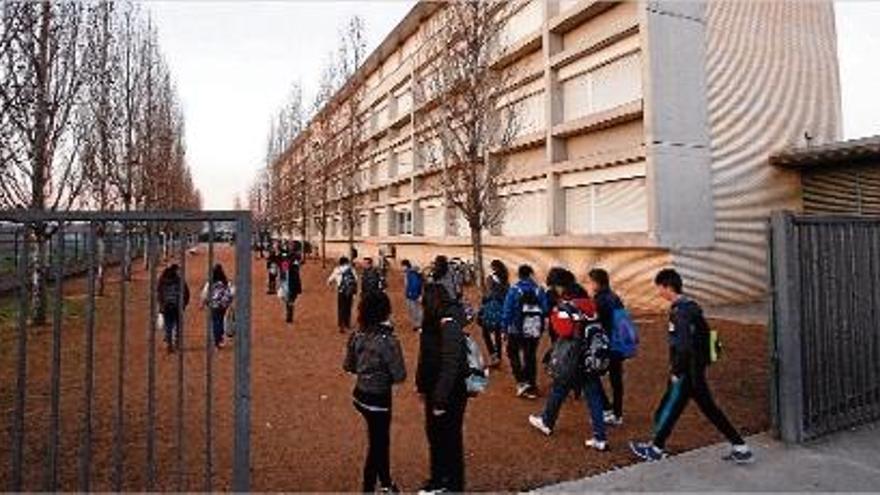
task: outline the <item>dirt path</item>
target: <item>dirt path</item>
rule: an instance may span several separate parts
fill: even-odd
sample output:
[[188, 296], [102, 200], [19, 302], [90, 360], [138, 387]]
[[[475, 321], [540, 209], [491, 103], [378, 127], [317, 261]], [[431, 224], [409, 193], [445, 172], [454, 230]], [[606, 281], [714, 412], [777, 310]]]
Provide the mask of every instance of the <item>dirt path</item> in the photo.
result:
[[[294, 325], [283, 324], [283, 307], [274, 295], [266, 294], [266, 275], [262, 261], [255, 258], [253, 279], [252, 402], [252, 489], [262, 491], [349, 491], [358, 489], [365, 446], [364, 424], [349, 402], [352, 380], [340, 370], [346, 338], [335, 330], [335, 293], [324, 285], [328, 270], [311, 261], [303, 268], [305, 294], [298, 300]], [[629, 439], [646, 435], [667, 374], [664, 326], [661, 316], [642, 317], [642, 355], [627, 364], [625, 426], [610, 431], [611, 453], [588, 453], [581, 444], [588, 431], [584, 406], [571, 400], [564, 406], [554, 437], [545, 439], [527, 426], [526, 417], [541, 408], [543, 402], [514, 399], [508, 366], [493, 376], [489, 393], [470, 402], [465, 423], [468, 487], [473, 490], [519, 490], [591, 474], [633, 462], [624, 446]], [[711, 371], [717, 399], [739, 427], [750, 434], [767, 428], [767, 360], [764, 328], [715, 323], [725, 340], [726, 358]], [[146, 461], [147, 275], [139, 271], [129, 289], [125, 391], [126, 490], [144, 489]], [[415, 490], [427, 474], [427, 452], [421, 407], [412, 389], [418, 340], [404, 319], [401, 276], [395, 274], [390, 281], [395, 321], [405, 351], [410, 378], [395, 393], [391, 464], [396, 481], [407, 490]], [[59, 475], [64, 489], [76, 489], [77, 452], [83, 407], [83, 280], [67, 284], [70, 311], [64, 325], [62, 389], [62, 452]], [[109, 490], [112, 470], [113, 421], [119, 313], [117, 296], [99, 300], [96, 360], [93, 489]], [[197, 490], [203, 487], [205, 390], [205, 314], [193, 306], [187, 311], [184, 365], [186, 371], [184, 489]], [[51, 329], [33, 329], [29, 341], [26, 459], [26, 488], [40, 489], [48, 420]], [[160, 489], [175, 489], [176, 392], [177, 354], [167, 354], [157, 336], [157, 446]], [[214, 489], [230, 489], [232, 458], [232, 346], [214, 356]], [[7, 487], [16, 339], [8, 313], [0, 313], [0, 407], [3, 413], [0, 440], [0, 486]], [[690, 407], [670, 441], [672, 450], [685, 450], [715, 442], [722, 438]], [[188, 281], [195, 297], [205, 277], [206, 256], [202, 254], [188, 259]], [[232, 251], [220, 247], [218, 258], [231, 267]], [[542, 373], [540, 387], [546, 391], [547, 379]]]

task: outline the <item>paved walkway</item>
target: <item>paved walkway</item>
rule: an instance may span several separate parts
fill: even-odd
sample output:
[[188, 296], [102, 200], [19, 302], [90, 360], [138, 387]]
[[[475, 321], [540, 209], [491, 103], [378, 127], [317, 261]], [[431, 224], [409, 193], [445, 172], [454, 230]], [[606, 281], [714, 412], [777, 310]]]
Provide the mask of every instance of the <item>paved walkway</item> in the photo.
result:
[[649, 491], [679, 492], [782, 491], [808, 492], [825, 491], [879, 491], [880, 486], [880, 422], [854, 431], [843, 432], [804, 446], [787, 446], [773, 439], [767, 434], [760, 434], [747, 439], [756, 454], [757, 463], [745, 466], [734, 466], [718, 459], [729, 448], [727, 444], [719, 444], [685, 453], [659, 462], [638, 464], [581, 480], [545, 487], [540, 490], [548, 492]]

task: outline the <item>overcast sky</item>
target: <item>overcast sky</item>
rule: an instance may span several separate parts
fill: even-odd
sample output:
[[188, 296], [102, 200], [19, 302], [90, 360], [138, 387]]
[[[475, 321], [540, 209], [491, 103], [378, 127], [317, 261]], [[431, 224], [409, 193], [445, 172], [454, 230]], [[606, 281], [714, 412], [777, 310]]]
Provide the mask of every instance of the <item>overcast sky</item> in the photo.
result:
[[[269, 121], [283, 102], [293, 81], [300, 81], [308, 102], [312, 97], [322, 65], [328, 53], [335, 49], [338, 29], [354, 14], [362, 15], [366, 23], [370, 52], [416, 3], [412, 0], [356, 1], [323, 1], [257, 2], [213, 2], [177, 1], [151, 2], [147, 4], [159, 29], [160, 42], [176, 82], [186, 118], [187, 158], [208, 209], [229, 209], [236, 194], [243, 194], [257, 169], [263, 165]], [[848, 1], [836, 3], [838, 43], [844, 117], [844, 137], [851, 138], [880, 134], [880, 99], [877, 89], [880, 78], [880, 65], [876, 62], [880, 50], [880, 2]]]

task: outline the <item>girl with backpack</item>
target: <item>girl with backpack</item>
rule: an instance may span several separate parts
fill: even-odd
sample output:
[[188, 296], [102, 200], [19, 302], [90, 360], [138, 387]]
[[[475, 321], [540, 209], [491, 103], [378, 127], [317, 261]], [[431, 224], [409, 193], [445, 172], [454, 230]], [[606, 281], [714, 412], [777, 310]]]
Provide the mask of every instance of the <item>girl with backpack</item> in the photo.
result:
[[561, 407], [571, 390], [581, 389], [591, 418], [593, 437], [585, 441], [585, 447], [601, 451], [607, 451], [607, 441], [602, 405], [600, 376], [602, 365], [586, 367], [586, 363], [592, 363], [594, 358], [591, 354], [595, 348], [592, 339], [597, 337], [607, 343], [601, 328], [597, 323], [595, 306], [584, 289], [577, 283], [573, 272], [560, 268], [552, 268], [548, 274], [547, 283], [549, 290], [554, 293], [556, 302], [550, 313], [551, 324], [557, 333], [557, 339], [553, 346], [547, 366], [553, 382], [542, 414], [528, 416], [529, 424], [546, 435], [551, 435]]
[[279, 257], [274, 245], [270, 246], [266, 264], [268, 275], [268, 287], [267, 294], [272, 295], [276, 293], [276, 288], [277, 280], [280, 270]]
[[510, 287], [508, 269], [502, 261], [495, 259], [490, 264], [491, 273], [486, 280], [486, 291], [483, 297], [478, 314], [478, 323], [482, 330], [484, 340], [489, 356], [489, 366], [498, 367], [501, 363], [501, 354], [503, 346], [502, 333], [502, 314], [505, 297]]
[[[610, 339], [615, 331], [615, 313], [619, 310], [623, 310], [624, 306], [618, 295], [611, 290], [609, 276], [606, 270], [595, 268], [588, 273], [590, 293], [597, 308], [599, 321]], [[623, 364], [627, 358], [619, 351], [611, 349], [608, 374], [613, 396], [613, 402], [609, 400], [603, 386], [600, 388], [604, 410], [605, 423], [614, 426], [619, 426], [623, 424], [623, 402], [624, 390], [623, 377], [624, 373]]]
[[286, 270], [282, 273], [283, 295], [283, 300], [285, 307], [285, 323], [293, 323], [295, 303], [297, 298], [302, 292], [302, 283], [300, 273], [300, 260], [298, 254], [291, 254]]
[[224, 347], [224, 334], [225, 318], [228, 310], [233, 303], [235, 290], [233, 285], [229, 281], [221, 264], [214, 264], [211, 278], [203, 287], [201, 295], [201, 308], [208, 307], [211, 313], [212, 328], [215, 346], [218, 350]]
[[[157, 283], [157, 293], [160, 312], [165, 332], [164, 340], [167, 346], [168, 352], [173, 352], [178, 341], [179, 324], [182, 314], [189, 302], [190, 294], [188, 285], [182, 281], [178, 264], [172, 264], [163, 270]], [[183, 307], [179, 306], [182, 301]]]
[[430, 477], [421, 491], [440, 492], [465, 492], [464, 469], [463, 423], [468, 397], [467, 382], [469, 368], [465, 335], [463, 329], [466, 318], [462, 305], [433, 277], [424, 288], [423, 295], [424, 320], [420, 341], [416, 386], [425, 407], [426, 430], [430, 452]]
[[399, 492], [390, 475], [390, 430], [392, 415], [392, 386], [405, 381], [406, 375], [404, 359], [399, 341], [395, 335], [393, 326], [390, 322], [391, 306], [389, 298], [383, 293], [370, 293], [360, 300], [358, 321], [361, 327], [349, 339], [346, 356], [343, 365], [344, 370], [357, 376], [352, 402], [355, 408], [364, 418], [368, 433], [368, 448], [363, 473], [362, 493], [374, 493], [377, 480], [383, 492]]
[[339, 260], [338, 266], [334, 268], [327, 281], [328, 286], [336, 286], [337, 296], [337, 317], [339, 332], [346, 333], [351, 327], [351, 315], [353, 299], [357, 292], [358, 282], [357, 275], [348, 258], [343, 256]]

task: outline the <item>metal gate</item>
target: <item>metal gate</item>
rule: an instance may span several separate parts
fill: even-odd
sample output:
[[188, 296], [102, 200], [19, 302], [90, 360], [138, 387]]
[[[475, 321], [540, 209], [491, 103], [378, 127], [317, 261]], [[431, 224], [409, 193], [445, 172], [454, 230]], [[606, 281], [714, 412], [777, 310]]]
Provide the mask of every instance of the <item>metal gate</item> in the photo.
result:
[[[132, 490], [213, 491], [218, 473], [228, 477], [227, 489], [242, 492], [250, 489], [250, 414], [251, 218], [248, 212], [62, 212], [0, 211], [0, 227], [16, 240], [12, 256], [16, 294], [0, 295], [0, 302], [16, 309], [8, 313], [6, 329], [0, 311], [0, 331], [4, 331], [0, 361], [7, 360], [11, 372], [3, 377], [2, 392], [4, 428], [9, 440], [0, 449], [8, 451], [10, 463], [0, 473], [9, 491], [89, 491], [93, 489]], [[204, 241], [208, 264], [192, 269], [208, 281], [215, 261], [215, 239], [224, 228], [234, 235], [235, 299], [232, 308], [235, 318], [234, 355], [230, 377], [218, 374], [218, 352], [213, 345], [211, 311], [205, 311], [204, 368], [186, 372], [185, 362], [202, 359], [183, 344], [199, 332], [185, 330], [184, 306], [179, 304], [178, 352], [162, 359], [160, 372], [174, 378], [174, 384], [158, 389], [170, 398], [157, 404], [157, 380], [157, 273], [161, 257], [177, 262], [185, 284], [188, 257], [202, 255], [196, 241]], [[113, 309], [112, 336], [96, 334], [96, 318], [102, 317], [96, 293], [99, 265], [99, 249], [107, 236], [115, 237], [119, 268], [111, 286], [114, 300], [100, 307]], [[202, 466], [196, 469], [197, 487], [190, 486], [192, 470], [183, 453], [194, 454], [186, 439], [204, 434]], [[46, 324], [40, 328], [29, 324], [39, 283], [45, 288]], [[230, 452], [217, 450], [217, 424], [232, 416]], [[149, 308], [146, 320], [129, 318], [129, 299], [134, 302], [135, 291]], [[204, 400], [203, 425], [196, 433], [185, 425], [198, 413], [186, 404]], [[42, 373], [43, 362], [29, 362], [29, 353], [44, 353], [49, 361], [43, 383], [35, 383], [31, 375]], [[70, 325], [68, 316], [79, 297], [85, 299], [77, 325]], [[229, 382], [232, 397], [215, 397], [215, 380]], [[62, 356], [82, 357], [63, 364], [76, 367], [76, 373], [62, 375]], [[157, 445], [157, 431], [170, 438], [160, 460]], [[106, 408], [96, 407], [97, 392], [112, 398]], [[95, 348], [109, 339], [115, 351], [111, 362], [104, 358], [112, 349]], [[145, 345], [147, 356], [130, 354], [132, 344]], [[42, 337], [47, 349], [35, 349], [27, 340]], [[68, 297], [64, 289], [76, 284], [83, 293]], [[223, 399], [231, 401], [231, 410], [219, 411], [217, 405]], [[137, 286], [130, 276], [143, 261]], [[228, 466], [215, 467], [214, 461], [218, 458], [231, 459]], [[97, 381], [98, 371], [112, 375], [112, 379]], [[157, 406], [169, 411], [163, 423]], [[197, 372], [200, 385], [187, 378]], [[70, 257], [71, 237], [77, 253]], [[197, 338], [194, 352], [202, 352]], [[145, 367], [131, 364], [145, 359]], [[85, 281], [73, 277], [84, 272]], [[140, 379], [145, 385], [131, 386]]]
[[794, 442], [806, 441], [828, 433], [880, 419], [880, 218], [796, 216], [788, 213], [775, 213], [771, 219], [770, 238], [771, 287], [772, 303], [771, 353], [773, 360], [771, 401], [774, 426], [784, 440]]

